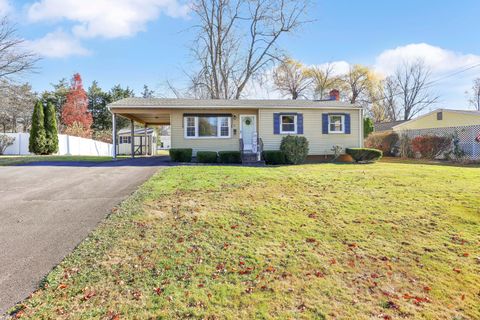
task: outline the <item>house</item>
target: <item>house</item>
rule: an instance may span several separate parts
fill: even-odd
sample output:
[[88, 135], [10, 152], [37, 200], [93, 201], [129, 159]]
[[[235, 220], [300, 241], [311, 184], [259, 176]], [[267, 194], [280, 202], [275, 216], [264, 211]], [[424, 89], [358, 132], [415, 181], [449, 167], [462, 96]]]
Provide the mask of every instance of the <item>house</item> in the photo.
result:
[[[134, 155], [151, 155], [155, 154], [156, 150], [156, 142], [157, 136], [154, 129], [150, 128], [143, 128], [139, 129], [134, 129]], [[123, 129], [118, 131], [118, 138], [116, 139], [117, 147], [116, 151], [118, 155], [131, 155], [132, 140], [131, 133], [131, 129]]]
[[480, 111], [468, 110], [442, 109], [437, 109], [435, 110], [411, 120], [393, 126], [393, 131], [414, 130], [433, 129], [461, 127], [465, 126], [480, 125]]
[[192, 148], [194, 155], [199, 151], [241, 151], [245, 154], [260, 154], [262, 150], [279, 150], [282, 138], [288, 135], [297, 135], [306, 137], [309, 142], [309, 156], [328, 155], [333, 153], [332, 147], [338, 145], [344, 147], [363, 147], [363, 109], [359, 106], [339, 101], [337, 93], [335, 100], [319, 101], [297, 100], [208, 100], [186, 99], [134, 98], [126, 98], [108, 105], [115, 124], [117, 115], [146, 126], [167, 125], [171, 128], [171, 148]]
[[404, 122], [393, 127], [394, 131], [400, 134], [405, 134], [412, 138], [416, 136], [424, 135], [450, 136], [455, 138], [459, 146], [468, 158], [474, 160], [480, 159], [480, 111], [447, 109], [437, 109], [414, 119]]

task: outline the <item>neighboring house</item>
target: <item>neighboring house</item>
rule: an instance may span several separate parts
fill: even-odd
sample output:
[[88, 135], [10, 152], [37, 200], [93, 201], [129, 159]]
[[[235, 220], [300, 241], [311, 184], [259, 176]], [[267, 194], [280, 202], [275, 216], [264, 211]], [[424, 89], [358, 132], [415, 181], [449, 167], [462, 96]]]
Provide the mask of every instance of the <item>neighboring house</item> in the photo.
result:
[[157, 125], [171, 125], [171, 148], [193, 148], [194, 155], [199, 151], [241, 151], [245, 154], [258, 154], [263, 150], [279, 150], [282, 138], [288, 135], [297, 135], [307, 137], [309, 144], [309, 155], [328, 155], [333, 153], [331, 149], [335, 145], [346, 147], [361, 147], [363, 143], [363, 109], [359, 106], [335, 100], [321, 101], [295, 100], [203, 100], [187, 99], [127, 98], [113, 103], [108, 106], [114, 117], [121, 116], [148, 126]]
[[422, 135], [429, 135], [452, 136], [458, 139], [459, 144], [462, 149], [470, 159], [480, 159], [480, 111], [466, 110], [442, 109], [438, 109], [431, 112], [395, 126], [392, 128], [396, 132], [406, 134], [410, 137]]
[[[155, 130], [151, 128], [147, 128], [145, 136], [145, 129], [134, 129], [134, 149], [135, 155], [153, 155], [156, 150], [156, 135]], [[118, 132], [117, 145], [117, 154], [122, 155], [131, 155], [132, 140], [131, 133], [131, 129], [123, 129]]]
[[392, 131], [394, 126], [396, 126], [406, 121], [404, 120], [398, 120], [400, 121], [383, 122], [374, 124], [374, 132], [381, 132]]
[[163, 135], [162, 136], [158, 136], [157, 143], [157, 150], [167, 150], [171, 148], [171, 136]]

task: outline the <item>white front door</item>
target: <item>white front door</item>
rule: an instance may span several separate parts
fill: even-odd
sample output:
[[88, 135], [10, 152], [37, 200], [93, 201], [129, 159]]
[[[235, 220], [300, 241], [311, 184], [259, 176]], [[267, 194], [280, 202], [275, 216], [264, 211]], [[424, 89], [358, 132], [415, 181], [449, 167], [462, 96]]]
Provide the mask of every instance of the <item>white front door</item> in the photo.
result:
[[254, 115], [240, 115], [240, 136], [243, 140], [244, 146], [244, 150], [252, 151], [255, 143], [256, 144], [257, 143], [253, 140], [256, 139], [256, 116]]

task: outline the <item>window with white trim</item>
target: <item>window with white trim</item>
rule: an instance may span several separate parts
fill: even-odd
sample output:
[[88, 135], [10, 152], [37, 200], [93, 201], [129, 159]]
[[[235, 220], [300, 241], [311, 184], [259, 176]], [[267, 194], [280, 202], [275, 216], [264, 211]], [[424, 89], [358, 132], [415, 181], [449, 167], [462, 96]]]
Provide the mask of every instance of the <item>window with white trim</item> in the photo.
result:
[[184, 118], [185, 138], [230, 138], [231, 134], [231, 117], [221, 116], [214, 116], [206, 115], [204, 116], [188, 116]]
[[195, 137], [196, 135], [196, 118], [194, 117], [186, 117], [185, 120], [185, 133], [186, 137]]
[[120, 136], [119, 139], [119, 143], [122, 144], [126, 143], [130, 144], [131, 142], [131, 136]]
[[329, 124], [328, 129], [329, 127], [329, 133], [344, 133], [345, 131], [345, 116], [343, 115], [329, 115]]
[[280, 133], [284, 134], [291, 133], [295, 134], [296, 133], [297, 121], [297, 116], [295, 115], [280, 115]]

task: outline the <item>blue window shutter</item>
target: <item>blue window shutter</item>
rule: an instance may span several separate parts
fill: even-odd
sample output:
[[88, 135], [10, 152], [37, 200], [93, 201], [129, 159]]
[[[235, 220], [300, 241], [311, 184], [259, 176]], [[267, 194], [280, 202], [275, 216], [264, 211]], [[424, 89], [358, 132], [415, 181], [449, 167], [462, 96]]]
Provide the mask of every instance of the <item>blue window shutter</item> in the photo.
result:
[[298, 115], [297, 113], [297, 134], [302, 134], [304, 133], [303, 126], [303, 114], [299, 113]]
[[273, 123], [274, 131], [273, 133], [276, 134], [280, 134], [280, 114], [278, 113], [274, 113]]
[[322, 116], [322, 133], [324, 134], [328, 134], [328, 121], [329, 123], [328, 115], [327, 113], [323, 113]]
[[345, 132], [346, 134], [350, 134], [351, 132], [351, 121], [350, 114], [345, 114]]

